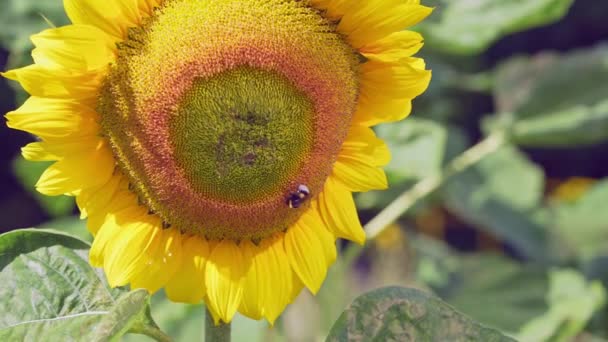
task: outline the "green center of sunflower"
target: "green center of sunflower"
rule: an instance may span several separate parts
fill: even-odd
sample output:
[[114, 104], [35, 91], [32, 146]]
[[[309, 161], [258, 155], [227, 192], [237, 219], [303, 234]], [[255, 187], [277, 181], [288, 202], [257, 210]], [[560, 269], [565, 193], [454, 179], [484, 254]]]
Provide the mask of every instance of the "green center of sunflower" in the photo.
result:
[[130, 29], [127, 39], [119, 45], [117, 61], [111, 68], [97, 101], [103, 132], [110, 141], [118, 163], [143, 205], [163, 219], [166, 226], [213, 239], [260, 239], [289, 228], [310, 206], [315, 197], [322, 191], [347, 134], [358, 99], [358, 76], [359, 57], [336, 31], [336, 24], [328, 20], [307, 1], [261, 0], [167, 0], [139, 27]]
[[283, 190], [289, 183], [290, 175], [297, 173], [312, 147], [314, 107], [308, 98], [278, 74], [249, 67], [239, 67], [219, 74], [208, 79], [198, 79], [186, 93], [170, 124], [170, 132], [174, 139], [176, 162], [184, 171], [194, 190], [217, 199], [233, 203], [251, 203]]

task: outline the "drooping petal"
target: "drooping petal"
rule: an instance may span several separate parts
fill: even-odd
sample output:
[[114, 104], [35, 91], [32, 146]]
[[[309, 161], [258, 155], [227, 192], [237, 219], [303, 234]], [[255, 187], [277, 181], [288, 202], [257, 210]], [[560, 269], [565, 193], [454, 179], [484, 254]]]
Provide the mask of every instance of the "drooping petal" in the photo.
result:
[[327, 180], [323, 191], [318, 198], [319, 211], [328, 228], [335, 236], [353, 241], [359, 244], [364, 244], [366, 236], [358, 217], [354, 201], [351, 192], [343, 185], [330, 176]]
[[144, 270], [134, 275], [131, 279], [131, 288], [144, 288], [151, 293], [155, 292], [166, 285], [173, 277], [176, 271], [181, 268], [183, 249], [182, 243], [183, 239], [180, 231], [176, 229], [162, 229], [160, 222], [156, 228], [160, 233], [157, 238], [159, 241], [156, 248], [151, 248], [144, 251], [141, 260], [146, 266]]
[[106, 253], [106, 248], [116, 237], [120, 235], [124, 228], [122, 225], [128, 222], [133, 222], [146, 215], [145, 209], [137, 205], [137, 200], [135, 195], [127, 191], [120, 191], [114, 197], [107, 208], [106, 214], [102, 214], [103, 223], [95, 233], [95, 238], [91, 247], [89, 254], [90, 263], [96, 267], [103, 267], [105, 263]]
[[240, 305], [243, 295], [243, 286], [245, 276], [249, 268], [250, 260], [246, 260], [243, 256], [243, 251], [238, 247], [234, 241], [224, 240], [213, 247], [205, 268], [205, 283], [207, 290], [207, 302], [208, 308], [214, 315], [215, 323], [219, 325], [219, 319], [225, 322], [230, 322]]
[[251, 265], [245, 278], [243, 298], [239, 311], [250, 318], [257, 319], [264, 317], [272, 324], [284, 309], [293, 299], [294, 288], [298, 282], [294, 283], [294, 276], [283, 246], [283, 233], [275, 237], [263, 240], [257, 246], [249, 241], [242, 242], [240, 247], [243, 248], [246, 258], [251, 260]]
[[208, 260], [210, 252], [209, 243], [203, 238], [196, 236], [185, 237], [182, 246], [183, 253], [181, 266], [172, 277], [169, 281], [166, 287], [166, 293], [169, 299], [174, 301], [195, 304], [201, 302], [206, 295], [205, 272], [206, 261]]
[[304, 213], [297, 223], [286, 232], [284, 241], [287, 257], [294, 271], [310, 291], [316, 294], [320, 288], [329, 267], [335, 259], [336, 253], [335, 239], [325, 226], [315, 207]]
[[[128, 222], [124, 222], [120, 224], [120, 232], [113, 237], [106, 245], [104, 253], [104, 267], [110, 286], [114, 287], [127, 285], [132, 279], [146, 268], [148, 260], [147, 254], [159, 248], [162, 242], [161, 237], [162, 231], [159, 227], [160, 223], [157, 218], [145, 215]], [[102, 232], [105, 228], [106, 227], [102, 227]]]

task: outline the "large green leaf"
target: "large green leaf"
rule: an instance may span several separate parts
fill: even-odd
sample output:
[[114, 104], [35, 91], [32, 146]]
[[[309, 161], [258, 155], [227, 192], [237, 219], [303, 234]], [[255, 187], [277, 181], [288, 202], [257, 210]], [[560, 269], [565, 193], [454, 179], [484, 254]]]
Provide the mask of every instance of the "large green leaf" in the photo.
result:
[[550, 252], [551, 245], [546, 233], [545, 222], [537, 218], [536, 214], [543, 196], [544, 178], [542, 171], [532, 163], [514, 147], [506, 146], [485, 158], [465, 171], [451, 178], [442, 189], [443, 198], [446, 205], [451, 211], [473, 224], [479, 229], [483, 229], [510, 243], [522, 254], [533, 259], [546, 261]]
[[141, 332], [163, 336], [149, 317], [147, 293], [143, 290], [128, 293], [125, 289], [110, 289], [106, 283], [103, 274], [89, 265], [87, 260], [89, 245], [85, 242], [61, 233], [37, 229], [16, 230], [0, 236], [0, 312], [0, 340], [5, 341], [39, 340], [60, 341], [69, 340], [100, 341], [115, 340], [128, 331]]
[[592, 49], [577, 51], [563, 55], [544, 53], [532, 58], [522, 57], [513, 59], [498, 68], [495, 85], [495, 93], [497, 109], [501, 114], [494, 124], [511, 132], [514, 141], [520, 145], [540, 147], [569, 147], [596, 143], [608, 140], [608, 85], [605, 81], [608, 77], [608, 45], [601, 45]]
[[551, 287], [547, 297], [550, 308], [545, 314], [530, 322], [524, 327], [518, 337], [523, 342], [568, 342], [582, 332], [594, 313], [605, 305], [606, 299], [606, 291], [599, 281], [587, 282], [581, 274], [573, 270], [559, 270], [551, 273]]
[[506, 35], [551, 23], [560, 19], [565, 15], [573, 2], [573, 0], [478, 0], [437, 0], [424, 2], [437, 5], [436, 12], [431, 18], [419, 26], [428, 45], [436, 49], [456, 54], [473, 54], [482, 52], [499, 39]]
[[25, 160], [23, 157], [19, 156], [13, 162], [13, 172], [24, 188], [26, 190], [37, 200], [42, 208], [52, 217], [59, 217], [68, 215], [75, 209], [75, 202], [73, 197], [65, 196], [46, 196], [36, 191], [35, 186], [42, 173], [54, 162], [33, 162]]
[[483, 326], [457, 311], [439, 299], [420, 290], [395, 287], [387, 287], [370, 292], [356, 299], [337, 320], [326, 341], [351, 341], [355, 340], [374, 341], [451, 341], [456, 342], [465, 341], [469, 342], [515, 341], [494, 330]]

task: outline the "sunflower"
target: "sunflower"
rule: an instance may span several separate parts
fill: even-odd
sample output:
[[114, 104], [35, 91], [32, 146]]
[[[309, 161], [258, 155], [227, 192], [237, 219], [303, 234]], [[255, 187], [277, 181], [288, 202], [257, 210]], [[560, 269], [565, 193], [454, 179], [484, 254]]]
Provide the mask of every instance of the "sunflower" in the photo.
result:
[[432, 11], [415, 0], [63, 0], [71, 25], [46, 30], [32, 37], [34, 64], [4, 73], [4, 77], [18, 81], [31, 96], [20, 108], [7, 114], [8, 126], [37, 135], [39, 140], [22, 148], [26, 160], [57, 161], [42, 174], [36, 188], [45, 195], [73, 195], [94, 239], [90, 253], [91, 264], [104, 269], [111, 287], [128, 285], [154, 292], [163, 287], [171, 301], [194, 303], [204, 301], [216, 321], [230, 322], [237, 311], [254, 319], [266, 318], [271, 324], [304, 287], [316, 294], [336, 256], [337, 237], [363, 244], [366, 237], [358, 219], [352, 193], [388, 187], [382, 167], [391, 159], [386, 144], [375, 136], [371, 126], [404, 118], [411, 111], [411, 100], [426, 90], [431, 77], [422, 59], [412, 57], [424, 44], [420, 34], [402, 30], [424, 19]]

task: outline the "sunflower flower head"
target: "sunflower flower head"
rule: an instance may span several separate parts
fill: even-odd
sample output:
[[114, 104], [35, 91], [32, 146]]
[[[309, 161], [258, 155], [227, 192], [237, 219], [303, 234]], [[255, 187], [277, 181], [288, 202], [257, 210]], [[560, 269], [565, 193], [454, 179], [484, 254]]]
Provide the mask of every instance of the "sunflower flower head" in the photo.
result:
[[194, 303], [204, 301], [216, 320], [230, 321], [237, 311], [252, 318], [273, 322], [304, 287], [317, 293], [336, 254], [335, 240], [342, 237], [362, 244], [366, 238], [357, 216], [351, 193], [387, 187], [383, 167], [390, 158], [386, 145], [376, 137], [370, 127], [379, 123], [399, 120], [410, 114], [411, 100], [425, 90], [431, 77], [422, 60], [411, 56], [423, 46], [420, 34], [402, 30], [422, 20], [432, 11], [415, 0], [126, 0], [64, 0], [64, 5], [72, 25], [48, 30], [33, 36], [35, 64], [2, 74], [20, 83], [32, 95], [23, 106], [7, 115], [8, 126], [35, 134], [41, 139], [23, 148], [26, 159], [57, 161], [41, 176], [36, 188], [47, 195], [74, 195], [89, 229], [95, 237], [90, 253], [91, 264], [103, 268], [111, 285], [144, 288], [152, 292], [164, 287], [171, 300]]

